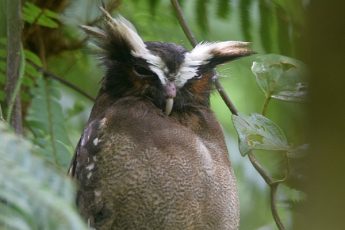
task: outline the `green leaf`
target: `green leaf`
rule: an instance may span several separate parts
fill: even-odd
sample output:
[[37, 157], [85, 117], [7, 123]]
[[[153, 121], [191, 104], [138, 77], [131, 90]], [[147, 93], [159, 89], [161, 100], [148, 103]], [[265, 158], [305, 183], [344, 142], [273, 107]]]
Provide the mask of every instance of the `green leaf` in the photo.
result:
[[[38, 71], [36, 67], [34, 67], [34, 65], [40, 67], [42, 66], [42, 63], [39, 57], [34, 53], [28, 50], [24, 50], [26, 63], [25, 68], [25, 76], [24, 76], [22, 84], [31, 88], [33, 87], [35, 82], [33, 79], [42, 77], [42, 73]], [[21, 99], [28, 99], [29, 95], [28, 95], [27, 91], [23, 91], [21, 95], [22, 95]]]
[[[7, 64], [6, 66], [7, 51], [6, 47], [7, 43], [7, 39], [4, 37], [0, 37], [0, 84], [6, 83], [5, 82], [6, 76], [6, 72]], [[0, 91], [0, 93], [3, 93], [3, 91]], [[2, 97], [0, 97], [0, 100], [2, 100]]]
[[259, 4], [260, 22], [259, 27], [260, 25], [260, 31], [259, 29], [261, 43], [263, 47], [266, 52], [271, 52], [273, 43], [272, 40], [272, 33], [273, 29], [272, 24], [273, 19], [272, 14], [271, 4], [264, 0], [259, 0]]
[[147, 2], [149, 6], [150, 12], [153, 16], [155, 16], [157, 7], [159, 5], [160, 1], [161, 0], [148, 0]]
[[7, 45], [7, 38], [5, 37], [0, 37], [0, 46], [2, 46], [6, 47]]
[[218, 0], [217, 7], [217, 16], [222, 19], [226, 19], [227, 18], [230, 13], [231, 15], [231, 0]]
[[38, 20], [38, 24], [42, 26], [44, 26], [50, 28], [58, 28], [59, 26], [59, 24], [55, 21], [51, 19], [48, 17], [43, 16]]
[[87, 228], [79, 216], [75, 208], [75, 190], [71, 180], [64, 175], [47, 166], [45, 162], [36, 155], [36, 148], [29, 142], [13, 134], [4, 122], [0, 122], [0, 160], [0, 229], [16, 230], [21, 229], [77, 229], [86, 230]]
[[273, 0], [272, 2], [278, 7], [280, 7], [284, 12], [286, 16], [284, 16], [289, 18], [286, 20], [289, 20], [293, 22], [291, 23], [299, 26], [301, 26], [304, 24], [305, 18], [305, 10], [303, 6], [303, 1], [297, 0]]
[[[72, 155], [72, 147], [65, 128], [64, 125], [65, 121], [61, 106], [59, 103], [60, 94], [56, 85], [56, 82], [41, 78], [37, 80], [37, 87], [32, 89], [33, 98], [26, 118], [35, 137], [33, 141], [43, 149], [42, 153], [46, 159], [50, 161], [60, 169], [66, 171]], [[65, 146], [71, 146], [68, 148]]]
[[49, 17], [53, 19], [59, 20], [60, 19], [60, 15], [57, 13], [48, 9], [44, 9], [44, 14]]
[[[4, 76], [6, 72], [6, 62], [2, 62], [0, 58], [0, 77], [3, 73]], [[0, 81], [0, 83], [4, 83], [2, 82]]]
[[47, 9], [42, 9], [34, 4], [29, 2], [26, 2], [23, 8], [23, 20], [31, 24], [36, 24], [42, 26], [44, 26], [50, 28], [57, 28], [59, 25], [57, 21], [55, 20], [57, 20], [59, 16], [54, 12]]
[[24, 50], [25, 56], [27, 60], [27, 61], [31, 62], [37, 66], [42, 67], [42, 63], [39, 57], [34, 53], [29, 50], [25, 49], [27, 50]]
[[26, 91], [22, 91], [20, 94], [21, 99], [23, 104], [29, 104], [31, 102], [32, 96], [27, 93]]
[[197, 24], [203, 32], [208, 32], [209, 28], [208, 12], [207, 9], [209, 2], [209, 0], [197, 0], [196, 7], [196, 14]]
[[34, 85], [34, 81], [29, 77], [24, 77], [22, 81], [22, 85], [30, 87], [33, 87]]
[[278, 6], [276, 11], [277, 13], [278, 33], [278, 39], [279, 53], [290, 56], [293, 48], [292, 46], [294, 44], [290, 42], [288, 42], [292, 40], [291, 33], [290, 31], [292, 31], [292, 25], [286, 19], [287, 15], [286, 17], [284, 10], [279, 7]]
[[286, 101], [301, 102], [305, 101], [307, 93], [306, 72], [306, 68], [304, 64], [298, 60], [283, 56], [279, 55], [270, 54], [268, 55], [259, 56], [255, 62], [254, 60], [252, 67], [252, 71], [256, 77], [256, 81], [265, 94], [266, 98], [270, 97], [281, 100]]
[[4, 91], [0, 91], [0, 101], [4, 101], [5, 97], [5, 92]]
[[239, 3], [240, 17], [241, 27], [245, 41], [252, 41], [252, 34], [251, 15], [252, 15], [250, 11], [251, 9], [252, 4], [252, 0], [241, 0]]
[[0, 58], [6, 58], [7, 54], [5, 47], [4, 49], [0, 49]]
[[233, 114], [232, 118], [234, 125], [239, 137], [239, 148], [242, 156], [244, 156], [251, 150], [257, 149], [264, 150], [282, 150], [286, 151], [290, 149], [285, 135], [281, 129], [273, 122], [267, 118], [259, 114], [253, 114], [250, 116], [246, 116], [241, 114], [237, 116]]
[[69, 108], [66, 113], [66, 117], [68, 118], [72, 118], [72, 117], [77, 115], [81, 113], [81, 112], [85, 110], [85, 104], [81, 101], [76, 101], [74, 105], [72, 106], [74, 107]]
[[28, 76], [23, 79], [30, 77], [31, 78], [38, 78], [42, 76], [42, 73], [40, 72], [34, 67], [28, 63], [27, 63], [25, 70], [25, 74]]

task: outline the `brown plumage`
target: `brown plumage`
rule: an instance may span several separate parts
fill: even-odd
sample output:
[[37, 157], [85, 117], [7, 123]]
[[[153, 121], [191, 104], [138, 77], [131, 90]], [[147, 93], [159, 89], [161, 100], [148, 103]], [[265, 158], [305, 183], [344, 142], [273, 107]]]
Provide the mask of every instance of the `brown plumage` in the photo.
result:
[[232, 170], [221, 128], [209, 106], [209, 100], [213, 69], [216, 65], [252, 53], [244, 42], [226, 42], [201, 44], [191, 51], [187, 51], [182, 47], [171, 43], [151, 42], [144, 43], [130, 24], [122, 18], [113, 19], [105, 12], [106, 24], [104, 29], [84, 27], [85, 30], [97, 38], [98, 45], [104, 50], [103, 59], [107, 69], [100, 91], [83, 134], [78, 145], [69, 173], [76, 178], [78, 186], [77, 204], [81, 214], [88, 222], [90, 226], [99, 229], [238, 229], [239, 219], [239, 205], [235, 177]]

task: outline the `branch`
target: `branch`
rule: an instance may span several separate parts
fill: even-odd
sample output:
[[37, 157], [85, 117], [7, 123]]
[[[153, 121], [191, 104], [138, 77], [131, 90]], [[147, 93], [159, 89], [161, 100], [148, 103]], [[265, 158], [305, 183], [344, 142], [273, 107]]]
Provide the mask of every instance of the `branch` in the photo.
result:
[[64, 85], [72, 89], [90, 100], [93, 101], [96, 99], [91, 95], [87, 93], [77, 86], [69, 82], [55, 74], [37, 65], [32, 62], [28, 61], [29, 65], [30, 64], [34, 67], [45, 76], [58, 81]]
[[235, 106], [232, 102], [228, 95], [226, 93], [223, 87], [219, 81], [217, 75], [214, 80], [214, 83], [216, 88], [222, 99], [228, 108], [231, 112], [233, 114], [237, 116], [238, 115], [238, 111]]
[[12, 126], [17, 134], [22, 134], [23, 130], [22, 122], [22, 118], [21, 103], [19, 95], [16, 95], [15, 89], [20, 87], [19, 71], [20, 67], [20, 58], [21, 36], [22, 32], [21, 1], [19, 0], [13, 0], [11, 1], [6, 1], [7, 13], [7, 42], [8, 40], [7, 49], [7, 78], [5, 88], [7, 108], [10, 112], [9, 115], [11, 116], [6, 118]]

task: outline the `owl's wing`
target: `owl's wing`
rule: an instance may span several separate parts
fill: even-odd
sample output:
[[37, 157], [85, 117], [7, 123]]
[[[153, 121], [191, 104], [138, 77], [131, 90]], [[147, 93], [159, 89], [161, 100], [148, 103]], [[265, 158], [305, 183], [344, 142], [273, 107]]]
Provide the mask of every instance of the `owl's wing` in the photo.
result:
[[67, 174], [69, 176], [74, 177], [75, 174], [76, 162], [77, 164], [76, 159], [78, 150], [80, 147], [80, 142], [82, 138], [83, 137], [81, 137], [78, 142], [77, 146], [74, 152], [74, 154], [71, 160]]
[[90, 157], [95, 155], [99, 150], [98, 145], [102, 131], [99, 126], [101, 126], [103, 121], [98, 119], [94, 119], [96, 120], [91, 121], [84, 130], [84, 131], [77, 145], [73, 158], [72, 158], [68, 172], [68, 176], [75, 177], [75, 175], [77, 168], [82, 166], [85, 163], [89, 163], [90, 159]]

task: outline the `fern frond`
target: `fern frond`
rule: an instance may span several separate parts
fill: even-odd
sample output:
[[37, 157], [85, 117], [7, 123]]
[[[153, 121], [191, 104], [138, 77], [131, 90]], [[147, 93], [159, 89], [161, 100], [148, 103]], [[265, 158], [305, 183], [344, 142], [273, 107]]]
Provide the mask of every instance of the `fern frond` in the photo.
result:
[[26, 119], [35, 137], [33, 141], [44, 150], [41, 152], [47, 160], [51, 162], [61, 170], [66, 172], [72, 155], [72, 147], [65, 128], [64, 125], [65, 121], [61, 106], [59, 102], [60, 97], [60, 93], [57, 88], [57, 83], [48, 79], [41, 78], [37, 80], [37, 87], [33, 88], [32, 91], [33, 98]]
[[74, 188], [70, 179], [47, 166], [44, 161], [34, 154], [35, 150], [31, 143], [14, 135], [4, 123], [0, 122], [0, 200], [0, 229], [86, 229], [86, 227], [77, 213], [74, 206]]

